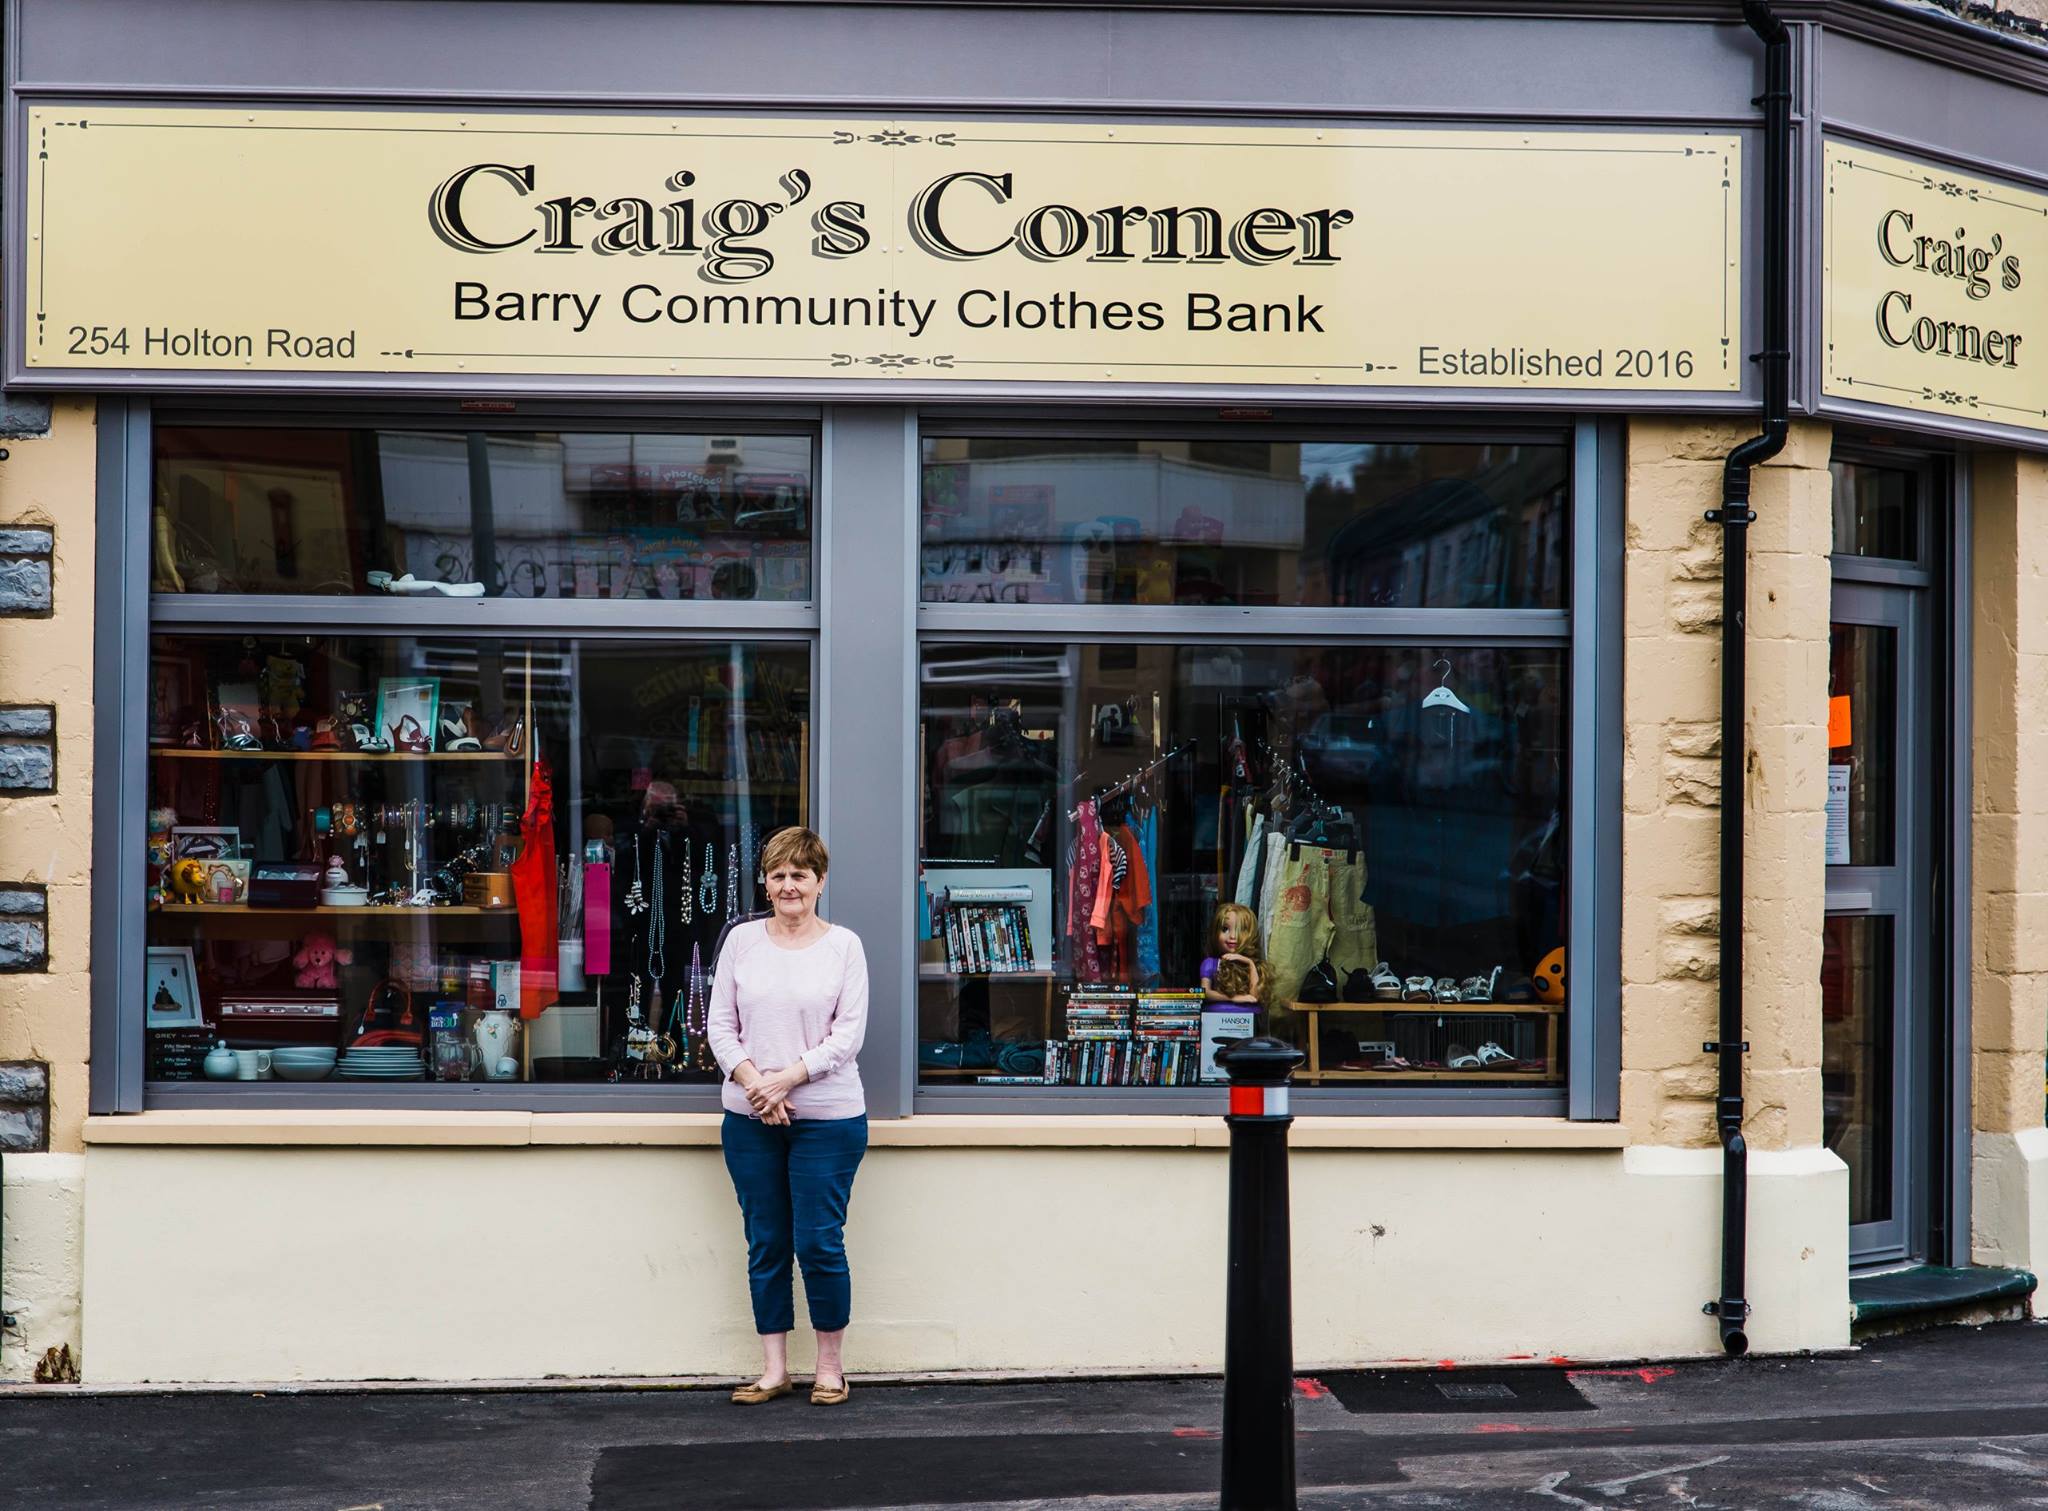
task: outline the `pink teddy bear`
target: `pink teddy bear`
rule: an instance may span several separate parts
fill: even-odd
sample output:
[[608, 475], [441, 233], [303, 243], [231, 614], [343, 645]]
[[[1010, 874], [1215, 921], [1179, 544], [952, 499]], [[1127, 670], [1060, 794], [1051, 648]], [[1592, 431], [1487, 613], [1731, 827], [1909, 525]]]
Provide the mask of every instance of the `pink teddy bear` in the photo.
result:
[[315, 933], [306, 936], [292, 962], [296, 969], [295, 984], [302, 989], [319, 989], [334, 990], [338, 988], [336, 966], [352, 964], [352, 952], [338, 945], [329, 933]]

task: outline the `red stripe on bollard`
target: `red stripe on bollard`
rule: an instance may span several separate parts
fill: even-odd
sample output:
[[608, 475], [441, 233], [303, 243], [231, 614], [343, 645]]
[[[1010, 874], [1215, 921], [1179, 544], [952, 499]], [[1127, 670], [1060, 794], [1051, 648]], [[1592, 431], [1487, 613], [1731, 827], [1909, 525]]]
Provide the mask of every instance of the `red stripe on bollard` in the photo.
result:
[[1229, 1090], [1229, 1112], [1234, 1115], [1258, 1116], [1264, 1114], [1264, 1087], [1232, 1085]]

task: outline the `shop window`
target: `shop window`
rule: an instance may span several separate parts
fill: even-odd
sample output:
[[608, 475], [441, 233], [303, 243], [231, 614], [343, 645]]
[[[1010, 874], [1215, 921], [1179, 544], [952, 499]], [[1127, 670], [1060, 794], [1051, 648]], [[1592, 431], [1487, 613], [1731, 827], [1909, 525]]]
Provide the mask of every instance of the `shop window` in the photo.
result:
[[596, 600], [732, 600], [800, 603], [812, 599], [813, 463], [810, 436], [730, 433], [495, 433], [165, 425], [156, 429], [151, 589], [158, 594], [355, 594]]
[[1835, 555], [1865, 557], [1912, 562], [1918, 559], [1924, 471], [1916, 467], [1837, 459], [1831, 463], [1832, 548]]
[[721, 927], [757, 904], [757, 856], [768, 833], [808, 819], [812, 692], [808, 644], [426, 633], [328, 634], [159, 630], [152, 637], [148, 815], [146, 1034], [150, 1080], [409, 1082], [716, 1080], [703, 1032], [711, 963]]
[[1139, 640], [924, 644], [920, 663], [917, 1055], [921, 1085], [1187, 1087], [1215, 1080], [1216, 1044], [1260, 1030], [1293, 1041], [1308, 1057], [1297, 1083], [1313, 1086], [1559, 1086], [1564, 1080], [1568, 887], [1568, 653], [1562, 645], [1161, 643]]
[[923, 443], [921, 498], [921, 597], [929, 603], [1200, 605], [1368, 608], [1559, 608], [1566, 602], [1569, 456], [1562, 441], [1367, 442], [928, 436]]

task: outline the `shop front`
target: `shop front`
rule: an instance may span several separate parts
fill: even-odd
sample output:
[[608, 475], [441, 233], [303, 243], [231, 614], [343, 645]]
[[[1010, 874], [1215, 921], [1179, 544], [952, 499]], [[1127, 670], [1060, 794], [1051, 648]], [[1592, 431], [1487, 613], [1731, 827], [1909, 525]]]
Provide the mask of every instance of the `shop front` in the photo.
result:
[[[1903, 1261], [2030, 1266], [2048, 1249], [2040, 1073], [2048, 1011], [2033, 1004], [2026, 686], [2048, 391], [2031, 370], [2048, 169], [1946, 132], [1884, 70], [2008, 122], [2039, 108], [2048, 60], [1920, 17], [1789, 7], [1800, 78], [1791, 246], [1768, 244], [1760, 40], [1734, 15], [1616, 18], [879, 6], [249, 8], [134, 6], [16, 4], [8, 16], [8, 390], [54, 395], [50, 428], [0, 464], [0, 527], [29, 499], [58, 533], [59, 590], [0, 693], [80, 708], [51, 805], [0, 860], [50, 897], [50, 960], [0, 1048], [54, 1043], [49, 1152], [8, 1158], [12, 1259], [69, 1252], [32, 1323], [72, 1337], [91, 1381], [667, 1376], [739, 1371], [754, 1347], [704, 1019], [723, 931], [758, 909], [761, 844], [786, 825], [815, 826], [833, 853], [824, 911], [863, 937], [874, 1003], [861, 1063], [874, 1130], [851, 1222], [857, 1370], [1216, 1369], [1221, 1356], [1224, 1135], [1216, 1045], [1258, 1030], [1295, 1044], [1295, 1353], [1304, 1363], [1668, 1355], [1714, 1350], [1726, 1189], [1714, 1123], [1721, 742], [1744, 747], [1748, 1339], [1763, 1351], [1845, 1344], [1854, 1268]], [[1721, 463], [1757, 426], [1771, 257], [1795, 269], [1790, 440], [1755, 479], [1743, 707], [1721, 708]], [[454, 45], [489, 15], [491, 60]]]

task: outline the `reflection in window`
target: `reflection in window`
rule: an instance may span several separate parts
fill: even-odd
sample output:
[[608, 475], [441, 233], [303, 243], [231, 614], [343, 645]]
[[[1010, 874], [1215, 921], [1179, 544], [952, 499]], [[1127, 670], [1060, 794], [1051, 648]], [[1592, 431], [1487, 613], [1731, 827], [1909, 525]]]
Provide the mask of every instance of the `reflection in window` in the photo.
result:
[[1835, 554], [1913, 561], [1918, 557], [1920, 475], [1916, 471], [1861, 462], [1835, 460], [1831, 465], [1832, 550]]
[[1565, 541], [1569, 524], [1567, 451], [1561, 442], [1380, 443], [926, 437], [922, 451], [922, 597], [928, 602], [1555, 608], [1566, 602]]
[[470, 595], [535, 598], [807, 601], [811, 596], [812, 444], [808, 435], [416, 432], [168, 426], [157, 429], [152, 587], [157, 592]]
[[919, 1060], [925, 1084], [1191, 1085], [1213, 1076], [1214, 1041], [1255, 1031], [1277, 1032], [1308, 1052], [1307, 1083], [1561, 1081], [1566, 852], [1563, 652], [1554, 649], [1307, 647], [1067, 643], [1012, 650], [930, 644], [921, 662]]
[[148, 846], [149, 1074], [156, 1079], [423, 1081], [716, 1079], [702, 1035], [714, 949], [724, 924], [757, 906], [756, 863], [764, 837], [807, 816], [810, 692], [808, 649], [728, 643], [158, 633], [152, 644]]

